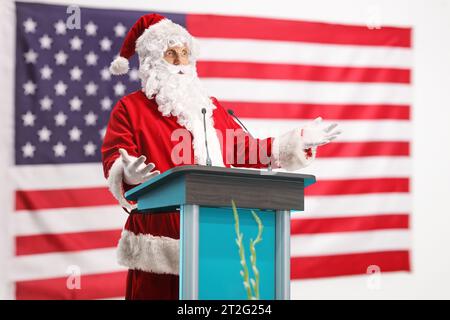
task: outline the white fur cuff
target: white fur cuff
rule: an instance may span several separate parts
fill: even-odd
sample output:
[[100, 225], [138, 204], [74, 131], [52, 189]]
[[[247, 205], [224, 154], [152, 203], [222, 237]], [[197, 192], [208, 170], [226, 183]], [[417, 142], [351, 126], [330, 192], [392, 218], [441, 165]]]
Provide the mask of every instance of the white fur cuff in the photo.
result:
[[130, 269], [135, 269], [158, 274], [168, 274], [179, 275], [179, 240], [167, 237], [154, 236], [150, 234], [139, 234], [137, 235], [132, 232], [127, 230], [123, 230], [118, 247], [117, 256], [119, 264]]
[[124, 194], [123, 183], [124, 173], [122, 159], [120, 155], [115, 161], [111, 167], [109, 171], [107, 182], [110, 191], [113, 195], [118, 201], [121, 206], [124, 207], [130, 211], [138, 207], [136, 204], [132, 204], [125, 199]]
[[297, 170], [307, 166], [314, 160], [316, 152], [316, 148], [312, 148], [312, 156], [308, 157], [307, 153], [304, 147], [300, 132], [301, 129], [294, 129], [278, 137], [275, 137], [272, 143], [272, 162], [276, 167], [285, 169], [289, 171]]

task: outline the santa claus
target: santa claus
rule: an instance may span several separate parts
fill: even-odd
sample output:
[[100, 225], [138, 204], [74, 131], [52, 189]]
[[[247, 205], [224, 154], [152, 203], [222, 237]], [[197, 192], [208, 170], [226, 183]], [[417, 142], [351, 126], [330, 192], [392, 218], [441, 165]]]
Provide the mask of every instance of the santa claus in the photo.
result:
[[[137, 211], [136, 204], [125, 199], [124, 192], [164, 171], [179, 165], [192, 164], [204, 165], [210, 161], [213, 166], [263, 168], [268, 166], [290, 170], [297, 170], [308, 165], [314, 160], [317, 147], [325, 144], [336, 138], [339, 133], [335, 128], [336, 124], [324, 125], [319, 118], [302, 128], [295, 129], [280, 136], [257, 140], [241, 129], [230, 114], [222, 107], [216, 98], [208, 96], [197, 75], [196, 62], [198, 55], [198, 46], [195, 39], [181, 26], [158, 14], [149, 14], [140, 18], [128, 32], [118, 57], [111, 63], [110, 70], [114, 75], [126, 74], [129, 68], [128, 59], [136, 52], [139, 58], [139, 74], [143, 88], [120, 99], [112, 110], [101, 151], [104, 173], [111, 192], [129, 215], [118, 245], [118, 262], [129, 269], [126, 290], [126, 299], [178, 299], [179, 247], [179, 212], [161, 212], [157, 214], [142, 214]], [[188, 133], [181, 139], [190, 143], [184, 146], [181, 151], [174, 152], [180, 145], [180, 131]], [[231, 139], [223, 139], [230, 136], [230, 130], [234, 133]], [[205, 133], [209, 146], [205, 146]]]

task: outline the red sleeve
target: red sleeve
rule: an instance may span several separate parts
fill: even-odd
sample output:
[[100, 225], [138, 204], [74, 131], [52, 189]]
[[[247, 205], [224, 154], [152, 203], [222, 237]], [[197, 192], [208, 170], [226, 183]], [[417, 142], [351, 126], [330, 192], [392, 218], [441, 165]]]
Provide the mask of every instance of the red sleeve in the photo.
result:
[[119, 149], [122, 148], [126, 150], [129, 155], [137, 157], [138, 155], [138, 149], [134, 137], [134, 133], [126, 106], [121, 99], [115, 106], [112, 111], [110, 117], [104, 138], [101, 150], [104, 175], [108, 182], [109, 189], [117, 200], [118, 200], [122, 207], [128, 208], [128, 213], [131, 209], [130, 205], [134, 205], [135, 201], [127, 201], [124, 197], [124, 193], [134, 187], [133, 185], [129, 185], [123, 181], [122, 171], [123, 169], [120, 157]]
[[[252, 136], [243, 130], [243, 129], [218, 101], [215, 97], [210, 97], [216, 106], [221, 117], [223, 116], [225, 120], [227, 129], [233, 129], [233, 138], [231, 139], [227, 138], [227, 133], [223, 136], [225, 143], [225, 152], [227, 152], [227, 162], [236, 167], [263, 168], [268, 167], [270, 162], [272, 141], [274, 139], [271, 137], [264, 139], [253, 138]], [[232, 145], [227, 144], [230, 139], [232, 141]]]
[[101, 150], [104, 174], [105, 178], [108, 178], [110, 169], [114, 162], [120, 155], [119, 148], [123, 148], [132, 156], [138, 156], [138, 150], [134, 138], [134, 133], [127, 110], [121, 99], [112, 110], [103, 142]]

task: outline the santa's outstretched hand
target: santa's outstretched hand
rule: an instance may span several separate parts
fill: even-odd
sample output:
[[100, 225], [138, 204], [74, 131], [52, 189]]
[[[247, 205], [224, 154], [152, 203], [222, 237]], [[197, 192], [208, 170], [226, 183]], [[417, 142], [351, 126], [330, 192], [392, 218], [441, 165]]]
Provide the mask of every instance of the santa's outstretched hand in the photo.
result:
[[125, 149], [121, 148], [119, 150], [122, 159], [124, 171], [124, 182], [130, 185], [135, 185], [140, 184], [161, 173], [157, 170], [152, 172], [155, 167], [154, 163], [150, 163], [145, 165], [146, 158], [143, 154], [138, 158], [130, 156]]
[[337, 123], [326, 125], [322, 122], [322, 118], [318, 117], [301, 129], [301, 135], [303, 140], [304, 148], [306, 149], [310, 148], [314, 148], [328, 143], [337, 138], [337, 136], [342, 132], [339, 130], [333, 130], [337, 127]]

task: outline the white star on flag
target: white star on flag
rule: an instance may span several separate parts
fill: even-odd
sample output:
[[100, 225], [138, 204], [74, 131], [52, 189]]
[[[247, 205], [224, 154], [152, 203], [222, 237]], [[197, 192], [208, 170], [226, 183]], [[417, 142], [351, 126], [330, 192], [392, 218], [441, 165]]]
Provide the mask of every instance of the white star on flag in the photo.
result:
[[23, 25], [26, 33], [35, 33], [37, 24], [33, 19], [29, 18], [23, 22]]
[[89, 21], [89, 23], [85, 25], [85, 29], [87, 37], [88, 36], [94, 36], [96, 35], [98, 26], [96, 25], [91, 21]]
[[115, 36], [118, 37], [123, 37], [125, 36], [126, 28], [122, 23], [118, 23], [114, 28]]
[[91, 110], [89, 113], [84, 116], [86, 126], [94, 126], [96, 123], [98, 116], [94, 113]]
[[129, 77], [130, 81], [138, 81], [139, 79], [139, 73], [137, 69], [136, 68], [132, 68], [134, 69], [131, 69], [129, 73]]
[[99, 133], [100, 135], [102, 139], [103, 139], [106, 133], [106, 129], [108, 128], [104, 127], [99, 131]]
[[74, 66], [69, 72], [70, 74], [71, 80], [76, 81], [80, 81], [82, 76], [83, 72], [78, 66]]
[[69, 134], [71, 142], [72, 141], [80, 141], [80, 136], [81, 138], [82, 131], [80, 130], [75, 126], [70, 130], [69, 129]]
[[88, 143], [83, 146], [85, 153], [86, 156], [91, 156], [95, 155], [96, 148], [97, 148], [95, 144], [90, 141]]
[[53, 150], [55, 155], [55, 157], [63, 157], [65, 156], [65, 152], [67, 148], [63, 143], [59, 141], [56, 145], [53, 146]]
[[23, 146], [22, 147], [23, 157], [33, 157], [36, 149], [36, 147], [29, 142], [28, 142]]
[[24, 90], [24, 94], [27, 95], [34, 95], [36, 90], [36, 84], [30, 80], [28, 80], [23, 86]]
[[78, 96], [74, 96], [69, 102], [71, 109], [71, 111], [79, 111], [81, 110], [81, 106], [83, 102]]
[[24, 54], [24, 55], [26, 63], [32, 63], [32, 64], [36, 63], [37, 57], [38, 59], [38, 54], [32, 49], [31, 49]]
[[44, 67], [40, 69], [41, 77], [42, 79], [46, 80], [50, 80], [52, 75], [53, 71], [48, 65], [45, 65]]
[[89, 52], [89, 53], [85, 55], [86, 64], [89, 66], [95, 66], [97, 64], [98, 56], [92, 51]]
[[106, 37], [104, 37], [99, 43], [102, 51], [110, 51], [112, 43], [113, 42]]
[[51, 107], [54, 101], [47, 96], [44, 97], [44, 98], [39, 101], [41, 106], [41, 110], [51, 110]]
[[38, 133], [39, 137], [39, 141], [43, 142], [44, 141], [50, 141], [51, 132], [48, 128], [44, 126], [44, 127], [39, 130]]
[[42, 49], [50, 49], [53, 41], [47, 34], [44, 34], [39, 40], [41, 48]]
[[59, 113], [54, 116], [56, 126], [64, 126], [66, 125], [67, 117], [64, 113], [60, 111], [61, 112], [57, 112]]
[[120, 96], [124, 95], [126, 88], [126, 86], [121, 83], [123, 82], [118, 82], [118, 84], [117, 82], [115, 86], [114, 84], [114, 91], [116, 96]]
[[82, 47], [83, 41], [78, 36], [74, 36], [69, 42], [71, 47], [71, 50], [76, 51], [80, 51]]
[[55, 91], [55, 94], [58, 96], [64, 96], [66, 94], [67, 86], [64, 82], [60, 80], [54, 87]]
[[111, 75], [108, 68], [106, 67], [104, 68], [100, 71], [100, 72], [102, 80], [107, 81], [111, 79]]
[[58, 22], [54, 24], [55, 32], [58, 35], [65, 35], [66, 33], [66, 25], [62, 20], [58, 20]]
[[54, 55], [56, 65], [66, 65], [68, 57], [68, 56], [64, 51], [60, 50], [59, 52]]
[[36, 116], [32, 113], [29, 110], [28, 112], [23, 115], [22, 114], [23, 125], [26, 126], [34, 126], [34, 123], [36, 119]]
[[112, 101], [109, 97], [105, 97], [100, 101], [101, 105], [103, 111], [104, 110], [106, 111], [111, 109]]
[[96, 95], [98, 87], [94, 82], [90, 81], [85, 87], [86, 95], [91, 96]]

